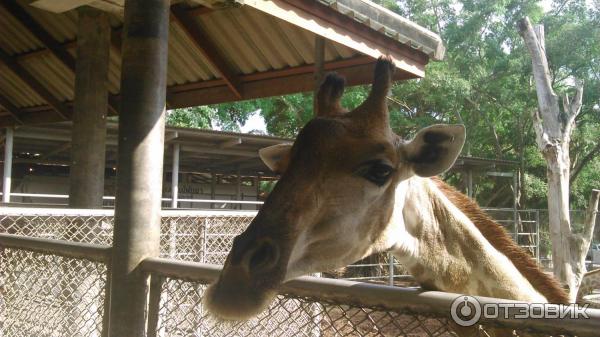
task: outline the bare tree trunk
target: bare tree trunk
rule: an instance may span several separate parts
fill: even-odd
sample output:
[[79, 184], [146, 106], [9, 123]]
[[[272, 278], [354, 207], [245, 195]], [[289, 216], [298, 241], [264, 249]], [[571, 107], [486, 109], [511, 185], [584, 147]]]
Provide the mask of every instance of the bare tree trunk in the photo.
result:
[[569, 188], [570, 168], [569, 145], [570, 139], [575, 123], [575, 119], [581, 108], [583, 84], [578, 82], [576, 86], [576, 94], [572, 103], [566, 94], [563, 98], [563, 112], [560, 111], [559, 100], [552, 87], [549, 69], [545, 51], [543, 26], [539, 25], [534, 28], [527, 17], [518, 22], [520, 33], [524, 40], [532, 59], [532, 68], [536, 86], [539, 111], [534, 111], [532, 115], [537, 144], [547, 163], [549, 225], [552, 243], [552, 254], [555, 276], [568, 287], [570, 298], [575, 301], [578, 283], [575, 270], [581, 269], [576, 257], [571, 255], [571, 239], [572, 235], [569, 212]]

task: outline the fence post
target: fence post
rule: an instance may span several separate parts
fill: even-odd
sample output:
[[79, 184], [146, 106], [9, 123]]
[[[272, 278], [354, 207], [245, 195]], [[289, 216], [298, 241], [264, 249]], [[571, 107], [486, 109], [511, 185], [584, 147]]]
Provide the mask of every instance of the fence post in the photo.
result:
[[109, 326], [110, 322], [109, 317], [110, 308], [111, 278], [111, 267], [112, 263], [110, 261], [106, 264], [107, 272], [105, 290], [102, 323], [102, 328], [101, 337], [109, 337]]
[[5, 146], [4, 157], [4, 162], [3, 185], [3, 190], [2, 203], [10, 203], [11, 185], [12, 166], [13, 152], [13, 136], [14, 132], [12, 128], [6, 128]]
[[538, 263], [539, 266], [541, 262], [540, 257], [540, 217], [539, 210], [535, 210], [535, 221], [536, 241], [536, 259]]
[[115, 207], [115, 223], [112, 253], [112, 271], [110, 321], [110, 337], [145, 337], [149, 284], [148, 275], [140, 270], [140, 264], [145, 258], [159, 256], [160, 234], [160, 218], [163, 174], [164, 136], [169, 20], [170, 0], [126, 0], [125, 5], [121, 69], [121, 102], [118, 138], [118, 182]]
[[394, 257], [392, 253], [390, 252], [388, 252], [388, 257], [389, 263], [388, 267], [389, 269], [388, 274], [389, 272], [389, 284], [390, 286], [394, 286]]
[[165, 280], [163, 276], [158, 275], [149, 275], [151, 280], [150, 285], [149, 295], [148, 318], [147, 337], [156, 337], [159, 324], [161, 292], [164, 281]]
[[178, 191], [179, 177], [180, 155], [180, 144], [176, 142], [173, 146], [172, 170], [171, 189], [171, 208], [178, 209]]

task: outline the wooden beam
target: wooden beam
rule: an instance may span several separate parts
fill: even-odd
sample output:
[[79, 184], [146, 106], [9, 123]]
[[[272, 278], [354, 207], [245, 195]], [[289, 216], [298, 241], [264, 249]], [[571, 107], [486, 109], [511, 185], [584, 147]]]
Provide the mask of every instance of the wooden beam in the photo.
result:
[[236, 156], [248, 157], [252, 158], [254, 157], [258, 157], [258, 152], [256, 151], [242, 150], [222, 149], [206, 146], [181, 145], [180, 151], [185, 152], [193, 152], [205, 154], [227, 155]]
[[199, 6], [188, 9], [188, 13], [191, 15], [195, 16], [199, 16], [210, 13], [214, 11], [214, 9], [205, 6], [199, 5]]
[[[244, 99], [252, 99], [313, 90], [314, 81], [313, 77], [314, 65], [304, 65], [278, 70], [274, 70], [241, 76], [241, 80], [245, 93]], [[178, 108], [235, 101], [240, 100], [229, 89], [223, 79], [170, 86], [168, 90], [173, 108]], [[348, 86], [371, 83], [375, 59], [365, 56], [359, 56], [353, 58], [325, 63], [324, 67], [326, 71], [335, 71], [346, 78]], [[62, 119], [49, 113], [50, 106], [38, 106], [21, 109], [23, 113], [21, 117], [24, 124], [36, 124], [57, 122]], [[398, 70], [395, 74], [394, 80], [398, 80], [415, 78], [415, 75]], [[12, 119], [0, 117], [0, 127], [15, 125]], [[119, 97], [114, 95], [114, 99], [118, 101]]]
[[56, 40], [23, 8], [14, 0], [6, 0], [1, 2], [1, 5], [24, 27], [35, 37], [63, 63], [71, 70], [75, 69], [75, 58], [63, 48], [60, 42]]
[[[285, 77], [309, 73], [313, 74], [315, 71], [315, 65], [311, 64], [309, 65], [305, 65], [250, 74], [242, 76], [240, 80], [244, 83], [272, 79], [280, 77]], [[351, 58], [325, 63], [324, 69], [328, 71], [336, 71], [342, 68], [364, 65], [374, 64], [376, 60], [368, 56], [357, 56]], [[173, 86], [168, 88], [169, 92], [172, 94], [179, 92], [202, 89], [206, 88], [222, 86], [226, 85], [225, 81], [220, 79], [206, 81], [189, 83]]]
[[217, 47], [208, 34], [201, 29], [199, 25], [195, 22], [193, 17], [184, 4], [178, 4], [171, 7], [172, 16], [175, 20], [192, 40], [196, 46], [206, 58], [219, 72], [229, 88], [238, 99], [243, 98], [240, 82], [240, 78], [234, 71], [231, 65], [227, 64], [225, 57], [219, 52]]
[[[75, 70], [76, 62], [74, 57], [67, 51], [65, 46], [55, 39], [24, 9], [14, 0], [6, 0], [0, 4], [27, 30], [35, 37], [58, 59], [69, 69], [75, 74]], [[111, 97], [109, 97], [109, 108], [114, 115], [118, 112], [118, 103]], [[114, 29], [113, 32], [114, 37], [119, 35], [120, 30]]]
[[66, 142], [40, 157], [39, 159], [41, 160], [45, 160], [49, 159], [54, 156], [67, 150], [71, 147], [71, 142]]
[[237, 145], [242, 144], [242, 139], [239, 137], [235, 138], [234, 138], [220, 142], [218, 145], [219, 148], [223, 149], [225, 148], [229, 148]]
[[17, 107], [5, 97], [1, 95], [0, 96], [0, 106], [2, 106], [11, 116], [18, 124], [23, 124], [23, 123], [19, 116], [22, 114], [21, 110]]
[[7, 54], [4, 50], [0, 49], [0, 60], [8, 66], [18, 77], [41, 97], [59, 114], [61, 118], [66, 120], [71, 114], [70, 109], [64, 104], [57, 99], [27, 70], [18, 63], [14, 58]]
[[111, 43], [112, 47], [118, 51], [121, 54], [122, 42], [123, 27], [121, 26], [119, 27], [113, 28], [111, 31]]
[[[312, 91], [314, 87], [314, 80], [312, 72], [305, 72], [289, 76], [274, 77], [256, 81], [246, 81], [245, 77], [242, 78], [242, 88], [244, 92], [244, 99], [253, 99], [302, 92]], [[171, 102], [173, 108], [192, 106], [215, 104], [240, 100], [229, 91], [225, 85], [209, 87], [187, 91], [170, 92]], [[368, 64], [336, 69], [339, 74], [346, 78], [346, 82], [348, 86], [371, 83], [374, 69], [374, 59], [372, 64]], [[401, 71], [396, 71], [394, 75], [395, 80], [415, 78], [414, 74]]]

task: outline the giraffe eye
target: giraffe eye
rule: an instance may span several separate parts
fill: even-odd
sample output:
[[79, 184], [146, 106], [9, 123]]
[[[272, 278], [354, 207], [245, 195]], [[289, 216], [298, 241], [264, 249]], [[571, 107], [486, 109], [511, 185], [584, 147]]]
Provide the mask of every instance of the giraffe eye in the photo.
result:
[[380, 161], [376, 161], [374, 162], [370, 162], [366, 166], [359, 170], [359, 174], [364, 178], [377, 185], [378, 186], [383, 186], [389, 179], [394, 171], [393, 167]]

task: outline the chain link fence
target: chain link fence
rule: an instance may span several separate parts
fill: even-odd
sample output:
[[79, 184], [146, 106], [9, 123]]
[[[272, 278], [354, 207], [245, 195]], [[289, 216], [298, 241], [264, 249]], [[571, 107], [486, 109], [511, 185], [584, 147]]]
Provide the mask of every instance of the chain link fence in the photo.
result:
[[229, 336], [269, 336], [292, 337], [300, 336], [311, 337], [356, 336], [454, 336], [447, 318], [404, 312], [396, 312], [367, 306], [363, 307], [326, 301], [321, 299], [279, 295], [269, 308], [253, 319], [235, 322], [219, 320], [203, 309], [202, 300], [207, 285], [174, 278], [165, 278], [161, 291], [160, 312], [155, 336], [208, 336], [212, 337]]
[[[387, 337], [391, 336], [424, 337], [468, 336], [477, 337], [504, 336], [546, 336], [550, 335], [573, 336], [595, 336], [597, 331], [585, 326], [598, 315], [600, 311], [590, 312], [591, 317], [585, 322], [562, 320], [545, 323], [541, 320], [485, 319], [480, 324], [464, 327], [454, 323], [451, 313], [456, 298], [462, 300], [462, 296], [443, 293], [422, 293], [400, 288], [383, 287], [346, 281], [318, 279], [303, 279], [284, 289], [264, 312], [247, 321], [223, 321], [204, 310], [202, 301], [210, 279], [217, 277], [215, 271], [201, 265], [185, 266], [186, 271], [174, 271], [178, 268], [169, 267], [164, 273], [159, 262], [147, 267], [155, 278], [159, 278], [158, 297], [159, 309], [155, 318], [150, 317], [148, 337], [183, 336], [268, 336], [289, 337], [293, 336], [316, 337], [351, 336]], [[214, 274], [207, 277], [206, 272]], [[195, 274], [199, 277], [188, 277]], [[500, 300], [493, 303], [504, 303]], [[460, 314], [455, 307], [455, 313]], [[389, 302], [395, 303], [390, 307]]]
[[104, 316], [104, 300], [107, 277], [107, 269], [105, 264], [85, 259], [76, 259], [24, 250], [9, 248], [0, 248], [0, 337], [33, 337], [82, 336], [90, 337], [101, 336]]
[[[223, 264], [235, 236], [243, 232], [257, 213], [253, 211], [186, 211], [166, 210], [162, 212], [161, 237], [161, 256], [181, 260], [217, 264]], [[114, 222], [113, 210], [81, 210], [59, 209], [3, 208], [0, 214], [0, 233], [14, 234], [27, 236], [96, 244], [111, 245]], [[550, 251], [549, 229], [547, 223], [547, 210], [520, 210], [516, 212], [512, 209], [485, 209], [488, 214], [506, 228], [519, 244], [529, 250], [531, 254], [546, 267], [550, 267], [548, 255]], [[378, 254], [367, 258], [340, 270], [324, 273], [323, 276], [406, 286], [414, 284], [402, 266], [395, 261], [393, 257], [387, 254]], [[574, 227], [582, 222], [584, 211], [572, 211]], [[515, 233], [515, 222], [518, 228]]]
[[[176, 211], [166, 210], [162, 212], [160, 246], [160, 256], [179, 260], [215, 264], [223, 264], [236, 236], [242, 233], [254, 218], [256, 211]], [[0, 233], [95, 244], [111, 245], [114, 220], [113, 210], [32, 209], [28, 208], [4, 208], [0, 214]], [[323, 274], [327, 277], [340, 278], [381, 283], [405, 285], [411, 284], [410, 278], [391, 254], [383, 253], [371, 256], [340, 270]]]
[[[401, 288], [383, 287], [354, 282], [308, 278], [297, 280], [286, 286], [267, 310], [251, 320], [242, 322], [224, 322], [214, 317], [204, 309], [202, 301], [207, 285], [216, 278], [219, 272], [217, 267], [211, 265], [175, 263], [171, 260], [157, 258], [144, 261], [141, 268], [152, 275], [148, 313], [148, 336], [284, 336], [328, 337], [339, 336], [403, 336], [419, 337], [464, 335], [465, 330], [452, 323], [450, 316], [450, 303], [456, 295], [441, 293], [422, 293]], [[0, 337], [17, 337], [102, 336], [106, 325], [105, 295], [108, 271], [106, 263], [110, 247], [88, 248], [81, 244], [66, 255], [57, 247], [77, 244], [62, 241], [53, 243], [54, 248], [49, 249], [47, 243], [33, 242], [26, 247], [6, 244], [6, 236], [0, 238]], [[513, 336], [530, 336], [541, 325], [532, 320], [530, 326], [512, 324], [507, 328], [506, 321], [487, 321], [485, 326], [475, 326], [466, 330], [470, 336], [493, 336], [498, 328], [503, 328], [503, 335], [512, 335], [511, 329], [518, 326], [520, 330]], [[561, 335], [589, 336], [590, 322], [581, 321], [582, 330], [571, 322], [559, 320], [552, 323]], [[591, 317], [600, 321], [600, 311]], [[34, 241], [29, 238], [20, 241]]]

